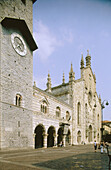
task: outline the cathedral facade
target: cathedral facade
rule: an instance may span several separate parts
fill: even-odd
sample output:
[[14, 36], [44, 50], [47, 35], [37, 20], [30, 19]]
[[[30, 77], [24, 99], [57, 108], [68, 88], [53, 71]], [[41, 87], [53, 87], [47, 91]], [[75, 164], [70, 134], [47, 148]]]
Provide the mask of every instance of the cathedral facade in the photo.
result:
[[96, 77], [91, 68], [91, 57], [88, 52], [84, 62], [83, 55], [81, 58], [80, 66], [81, 74], [81, 78], [75, 81], [75, 75], [72, 64], [69, 74], [69, 79], [68, 83], [65, 83], [65, 79], [63, 74], [63, 80], [61, 85], [55, 87], [51, 87], [51, 81], [50, 74], [48, 74], [47, 83], [47, 90], [42, 90], [37, 87], [35, 82], [33, 83], [33, 51], [38, 48], [33, 38], [33, 32], [32, 28], [33, 16], [32, 18], [33, 5], [36, 0], [17, 0], [19, 1], [11, 0], [2, 0], [0, 3], [0, 149], [9, 148], [29, 148], [50, 147], [59, 146], [62, 142], [63, 146], [72, 145], [93, 143], [95, 140], [100, 142], [101, 136], [100, 130], [101, 126], [101, 100], [96, 91]]

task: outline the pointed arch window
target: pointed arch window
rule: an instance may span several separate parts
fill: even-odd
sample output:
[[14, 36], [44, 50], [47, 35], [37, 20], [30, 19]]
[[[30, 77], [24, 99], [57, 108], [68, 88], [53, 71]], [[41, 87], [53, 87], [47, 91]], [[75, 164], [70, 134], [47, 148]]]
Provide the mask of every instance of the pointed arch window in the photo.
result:
[[77, 107], [77, 124], [80, 125], [80, 120], [81, 108], [80, 102], [78, 102]]
[[95, 115], [95, 109], [93, 109], [93, 121], [94, 123], [96, 118]]
[[19, 94], [17, 94], [16, 97], [16, 106], [21, 106], [22, 100], [22, 96]]
[[99, 131], [99, 113], [97, 116], [97, 121], [98, 129]]

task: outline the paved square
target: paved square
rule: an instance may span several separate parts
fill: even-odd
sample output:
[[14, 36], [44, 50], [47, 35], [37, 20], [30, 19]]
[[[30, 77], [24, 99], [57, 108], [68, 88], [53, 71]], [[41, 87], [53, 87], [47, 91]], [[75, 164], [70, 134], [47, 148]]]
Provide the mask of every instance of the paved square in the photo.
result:
[[0, 170], [31, 170], [35, 169], [40, 170], [55, 170], [53, 169], [60, 170], [74, 170], [79, 169], [94, 170], [92, 169], [108, 170], [108, 161], [109, 161], [107, 153], [101, 154], [99, 149], [95, 154], [94, 150], [93, 145], [79, 145], [77, 146], [62, 147], [54, 148], [50, 148], [44, 149], [42, 148], [34, 150], [30, 149], [31, 150], [22, 150], [4, 151], [0, 151]]

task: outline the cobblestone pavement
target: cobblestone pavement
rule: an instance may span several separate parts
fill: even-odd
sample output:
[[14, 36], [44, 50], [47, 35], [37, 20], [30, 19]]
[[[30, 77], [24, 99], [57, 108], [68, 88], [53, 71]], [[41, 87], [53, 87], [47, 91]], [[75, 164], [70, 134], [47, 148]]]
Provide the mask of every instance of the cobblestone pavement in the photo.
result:
[[35, 170], [33, 169], [40, 170], [77, 170], [81, 169], [90, 170], [108, 170], [108, 163], [109, 159], [107, 154], [105, 153], [101, 154], [99, 149], [95, 154], [93, 147], [93, 145], [77, 145], [79, 146], [75, 146], [52, 148], [42, 149], [44, 148], [33, 150], [32, 149], [26, 150], [14, 150], [6, 151], [8, 150], [2, 151], [0, 151], [0, 170]]

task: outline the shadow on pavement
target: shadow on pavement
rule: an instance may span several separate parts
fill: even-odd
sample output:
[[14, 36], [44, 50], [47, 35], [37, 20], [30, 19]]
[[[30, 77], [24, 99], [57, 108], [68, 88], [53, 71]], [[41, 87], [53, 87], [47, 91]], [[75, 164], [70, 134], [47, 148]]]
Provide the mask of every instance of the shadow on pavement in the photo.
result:
[[94, 152], [92, 153], [88, 153], [66, 157], [54, 160], [47, 161], [35, 164], [33, 164], [34, 166], [44, 168], [42, 169], [48, 168], [52, 170], [54, 169], [58, 170], [62, 169], [60, 170], [71, 170], [75, 169], [74, 170], [78, 169], [95, 170], [99, 170], [97, 169], [104, 170], [108, 170], [108, 155], [104, 153], [104, 154], [99, 153], [101, 152], [94, 153]]

